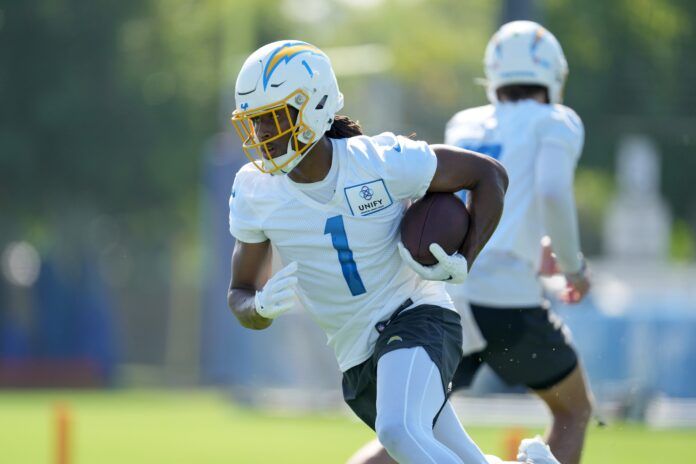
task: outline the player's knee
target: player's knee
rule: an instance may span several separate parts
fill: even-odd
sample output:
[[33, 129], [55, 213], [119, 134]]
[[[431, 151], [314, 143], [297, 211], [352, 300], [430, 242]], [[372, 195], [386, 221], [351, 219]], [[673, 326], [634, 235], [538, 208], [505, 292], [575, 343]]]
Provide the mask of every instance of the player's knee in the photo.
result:
[[397, 447], [403, 439], [404, 435], [406, 435], [404, 427], [399, 421], [386, 419], [387, 420], [377, 420], [376, 427], [376, 432], [379, 440], [386, 449], [390, 451]]
[[556, 421], [560, 420], [583, 424], [589, 423], [592, 413], [593, 404], [585, 382], [581, 369], [577, 367], [570, 375], [556, 385], [547, 390], [537, 392], [546, 403], [550, 409]]
[[381, 420], [378, 419], [376, 426], [376, 431], [379, 440], [390, 455], [395, 456], [403, 454], [403, 451], [409, 447], [414, 438], [414, 434], [410, 432], [405, 422], [396, 418], [385, 419]]
[[577, 426], [585, 427], [589, 424], [593, 410], [590, 398], [586, 395], [582, 395], [580, 396], [575, 396], [567, 401], [557, 403], [551, 407], [551, 411], [556, 421], [561, 421], [571, 423]]
[[587, 425], [590, 421], [593, 413], [593, 408], [592, 401], [587, 394], [579, 398], [579, 399], [573, 409], [573, 414], [577, 422]]

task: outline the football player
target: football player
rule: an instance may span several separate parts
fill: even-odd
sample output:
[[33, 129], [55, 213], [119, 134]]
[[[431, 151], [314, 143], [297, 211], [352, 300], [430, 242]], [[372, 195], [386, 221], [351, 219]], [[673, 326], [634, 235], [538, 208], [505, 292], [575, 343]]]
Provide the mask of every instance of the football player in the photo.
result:
[[[463, 430], [446, 398], [446, 389], [463, 354], [461, 321], [443, 282], [460, 283], [467, 279], [468, 269], [495, 228], [501, 215], [507, 178], [504, 168], [492, 158], [459, 148], [416, 141], [386, 132], [374, 137], [363, 136], [357, 123], [336, 114], [344, 104], [328, 57], [319, 49], [305, 42], [286, 40], [265, 45], [248, 57], [238, 75], [235, 88], [236, 106], [232, 120], [243, 142], [243, 149], [251, 161], [236, 174], [229, 203], [230, 233], [236, 238], [227, 303], [243, 327], [262, 330], [293, 307], [296, 295], [326, 333], [343, 375], [343, 394], [348, 405], [377, 435], [390, 454], [401, 463], [487, 463], [484, 456]], [[449, 256], [435, 243], [430, 248], [439, 263], [426, 268], [415, 262], [399, 241], [399, 224], [409, 201], [422, 197], [427, 192], [454, 192], [469, 189], [471, 225], [461, 250]], [[262, 285], [270, 244], [275, 245], [284, 267]]]
[[[504, 25], [493, 35], [486, 49], [484, 61], [489, 105], [458, 112], [447, 124], [445, 138], [447, 143], [486, 154], [502, 163], [508, 171], [509, 183], [504, 212], [498, 227], [479, 257], [464, 285], [448, 288], [458, 306], [463, 307], [469, 302], [475, 319], [487, 343], [486, 348], [463, 358], [453, 378], [453, 388], [467, 388], [482, 363], [486, 363], [508, 384], [522, 384], [534, 391], [548, 406], [554, 417], [546, 438], [555, 456], [564, 464], [578, 464], [593, 406], [583, 370], [564, 324], [549, 310], [537, 275], [557, 270], [565, 275], [567, 287], [560, 297], [565, 303], [577, 303], [587, 294], [590, 285], [584, 259], [581, 253], [573, 187], [574, 171], [584, 143], [584, 130], [581, 120], [573, 110], [561, 104], [568, 67], [560, 44], [550, 31], [531, 21], [515, 21]], [[393, 462], [374, 443], [354, 456], [350, 464], [376, 464]]]

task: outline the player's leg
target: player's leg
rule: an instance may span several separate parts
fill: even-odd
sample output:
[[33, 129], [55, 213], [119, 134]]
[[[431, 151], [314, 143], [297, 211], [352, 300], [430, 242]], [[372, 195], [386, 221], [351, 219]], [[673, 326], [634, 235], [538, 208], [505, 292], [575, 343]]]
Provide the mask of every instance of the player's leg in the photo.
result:
[[[423, 347], [394, 350], [385, 354], [379, 359], [377, 369], [377, 412], [376, 429], [379, 440], [394, 459], [400, 463], [464, 464], [462, 460], [451, 450], [436, 439], [433, 432], [433, 421], [445, 401], [445, 397], [438, 367], [430, 358]], [[480, 461], [471, 461], [471, 464], [486, 464], [485, 459]]]
[[[548, 310], [528, 312], [526, 319], [529, 335], [535, 337], [542, 362], [548, 362], [549, 369], [537, 369], [537, 375], [528, 377], [527, 384], [548, 406], [552, 414], [552, 422], [548, 430], [546, 439], [552, 451], [559, 461], [565, 464], [579, 464], [584, 443], [586, 430], [592, 415], [592, 400], [582, 366], [572, 345], [569, 330], [555, 313]], [[535, 370], [531, 365], [530, 369]]]
[[[558, 460], [554, 457], [549, 448], [539, 437], [532, 439], [526, 439], [522, 441], [519, 451], [522, 461], [504, 461], [498, 457], [493, 455], [486, 455], [485, 457], [488, 464], [518, 464], [522, 462], [529, 464], [560, 464]], [[397, 464], [386, 452], [377, 439], [375, 439], [363, 447], [347, 464]]]
[[450, 402], [447, 401], [436, 421], [433, 431], [436, 439], [456, 453], [463, 462], [468, 463], [486, 462], [483, 454], [479, 448], [469, 436], [460, 422]]
[[[558, 460], [554, 457], [549, 448], [539, 437], [532, 439], [524, 439], [520, 445], [518, 458], [521, 460], [512, 462], [504, 461], [496, 456], [490, 454], [485, 456], [488, 464], [518, 464], [521, 462], [528, 464], [560, 464]], [[386, 451], [376, 439], [366, 445], [349, 460], [347, 464], [397, 464], [386, 452]]]
[[[395, 462], [388, 454], [379, 441], [375, 439], [365, 445], [356, 452], [349, 460], [346, 464], [394, 464]], [[468, 388], [476, 374], [482, 363], [478, 353], [473, 354], [466, 356], [461, 360], [452, 379], [453, 389], [461, 389]], [[439, 417], [434, 429], [434, 435], [439, 441], [448, 440], [455, 443], [450, 444], [444, 443], [462, 458], [467, 455], [466, 451], [462, 456], [458, 451], [459, 443], [459, 434], [446, 434], [448, 437], [442, 437], [446, 432], [445, 422], [452, 422], [447, 420], [453, 412], [449, 404]], [[470, 440], [464, 431], [464, 436], [460, 442], [465, 443]], [[458, 421], [453, 427], [457, 430], [463, 430]], [[445, 420], [441, 419], [445, 413]]]
[[552, 414], [552, 422], [547, 436], [551, 450], [563, 464], [578, 464], [584, 441], [585, 431], [591, 415], [591, 400], [577, 356], [570, 339], [570, 333], [557, 315], [544, 307], [512, 308], [490, 308], [472, 305], [475, 317], [488, 343], [483, 359], [506, 383], [526, 385], [535, 392], [546, 402]]
[[[449, 448], [465, 463], [472, 462], [478, 462], [482, 455], [481, 451], [469, 436], [461, 425], [451, 405], [448, 401], [439, 416], [433, 429], [433, 433], [436, 439]], [[347, 464], [394, 464], [395, 462], [388, 454], [379, 441], [376, 439], [367, 444], [352, 456]]]
[[548, 405], [553, 417], [552, 423], [547, 435], [546, 440], [557, 459], [564, 464], [579, 464], [584, 443], [586, 429], [591, 418], [592, 410], [592, 402], [586, 383], [585, 376], [582, 368], [580, 364], [565, 378], [555, 385], [545, 390], [535, 390], [536, 394]]
[[[434, 428], [433, 433], [436, 439], [449, 448], [465, 463], [473, 462], [471, 463], [481, 462], [483, 455], [479, 448], [468, 435], [460, 423], [455, 413], [451, 404], [447, 402], [439, 416]], [[375, 439], [363, 447], [349, 460], [347, 464], [391, 464], [396, 463], [388, 454], [379, 441]]]

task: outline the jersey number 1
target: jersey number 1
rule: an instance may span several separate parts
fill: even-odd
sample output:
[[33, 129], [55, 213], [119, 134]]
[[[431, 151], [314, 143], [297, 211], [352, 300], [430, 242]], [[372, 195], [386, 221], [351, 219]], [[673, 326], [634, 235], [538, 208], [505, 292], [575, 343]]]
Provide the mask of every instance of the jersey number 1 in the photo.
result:
[[331, 234], [332, 244], [337, 252], [343, 275], [353, 296], [357, 296], [367, 292], [358, 272], [357, 266], [354, 260], [352, 251], [349, 246], [345, 229], [344, 224], [343, 216], [339, 215], [327, 219], [325, 226], [324, 234]]

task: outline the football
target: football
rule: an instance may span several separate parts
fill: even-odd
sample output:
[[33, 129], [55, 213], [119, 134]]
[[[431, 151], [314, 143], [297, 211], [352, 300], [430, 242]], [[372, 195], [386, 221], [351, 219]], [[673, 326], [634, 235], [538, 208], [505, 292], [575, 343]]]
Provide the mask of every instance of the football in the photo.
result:
[[424, 197], [412, 204], [405, 213], [401, 223], [401, 241], [416, 261], [423, 265], [433, 265], [438, 262], [429, 250], [429, 245], [436, 242], [449, 254], [453, 254], [461, 248], [467, 233], [469, 224], [469, 214], [463, 201], [456, 195], [452, 193], [427, 193]]

